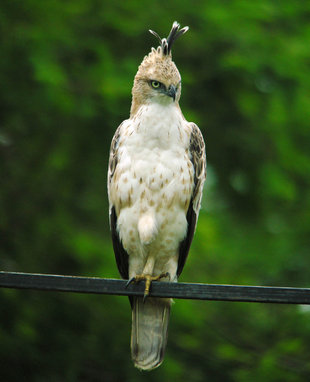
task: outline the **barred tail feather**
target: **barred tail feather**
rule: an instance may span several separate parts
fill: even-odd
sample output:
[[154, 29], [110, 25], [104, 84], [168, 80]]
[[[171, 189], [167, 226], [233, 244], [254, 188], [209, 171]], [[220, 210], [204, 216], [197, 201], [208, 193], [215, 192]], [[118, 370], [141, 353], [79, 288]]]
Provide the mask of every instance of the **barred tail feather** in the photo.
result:
[[131, 346], [131, 352], [132, 358], [136, 367], [142, 370], [151, 370], [159, 366], [163, 361], [167, 340], [171, 301], [170, 299], [148, 298], [144, 303], [142, 298], [136, 296], [133, 300], [132, 309], [132, 323]]

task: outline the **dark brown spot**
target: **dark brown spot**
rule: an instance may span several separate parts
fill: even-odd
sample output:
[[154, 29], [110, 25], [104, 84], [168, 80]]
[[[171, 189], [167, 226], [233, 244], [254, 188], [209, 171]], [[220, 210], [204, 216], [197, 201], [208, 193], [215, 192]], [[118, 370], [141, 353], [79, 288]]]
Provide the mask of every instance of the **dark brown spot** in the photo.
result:
[[169, 199], [169, 203], [167, 207], [170, 208], [171, 208], [174, 202], [175, 197], [174, 195], [171, 199], [170, 201]]
[[161, 210], [162, 206], [161, 200], [157, 205], [156, 208], [156, 212], [159, 212]]

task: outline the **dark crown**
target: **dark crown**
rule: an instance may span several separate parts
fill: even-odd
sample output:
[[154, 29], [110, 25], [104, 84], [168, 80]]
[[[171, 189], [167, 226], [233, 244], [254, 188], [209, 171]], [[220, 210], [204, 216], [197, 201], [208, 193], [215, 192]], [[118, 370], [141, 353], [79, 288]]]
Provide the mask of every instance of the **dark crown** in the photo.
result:
[[167, 38], [160, 39], [162, 38], [155, 32], [151, 30], [149, 30], [149, 32], [159, 39], [163, 54], [165, 55], [169, 55], [171, 53], [171, 49], [174, 42], [174, 41], [187, 31], [190, 28], [187, 26], [180, 29], [180, 25], [176, 20], [173, 24], [172, 28]]

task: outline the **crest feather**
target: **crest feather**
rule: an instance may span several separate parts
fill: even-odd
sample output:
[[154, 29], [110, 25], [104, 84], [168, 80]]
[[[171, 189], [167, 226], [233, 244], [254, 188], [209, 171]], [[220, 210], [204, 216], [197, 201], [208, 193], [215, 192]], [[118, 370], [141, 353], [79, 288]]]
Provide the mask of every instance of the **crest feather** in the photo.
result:
[[180, 30], [180, 25], [179, 23], [175, 21], [172, 26], [172, 28], [167, 38], [165, 38], [161, 39], [161, 38], [156, 31], [150, 30], [148, 31], [152, 34], [160, 41], [160, 45], [162, 49], [163, 54], [166, 55], [170, 55], [172, 46], [175, 40], [181, 36], [182, 34], [186, 33], [189, 28], [188, 26], [184, 27]]

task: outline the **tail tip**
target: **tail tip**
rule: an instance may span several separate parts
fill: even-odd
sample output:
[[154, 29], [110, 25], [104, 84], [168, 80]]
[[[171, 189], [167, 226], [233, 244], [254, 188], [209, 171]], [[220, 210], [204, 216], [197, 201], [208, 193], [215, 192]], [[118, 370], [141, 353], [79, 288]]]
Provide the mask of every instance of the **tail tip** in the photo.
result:
[[163, 361], [164, 358], [163, 355], [154, 359], [150, 359], [142, 360], [133, 359], [134, 365], [136, 368], [142, 371], [150, 371], [155, 369], [161, 365]]

